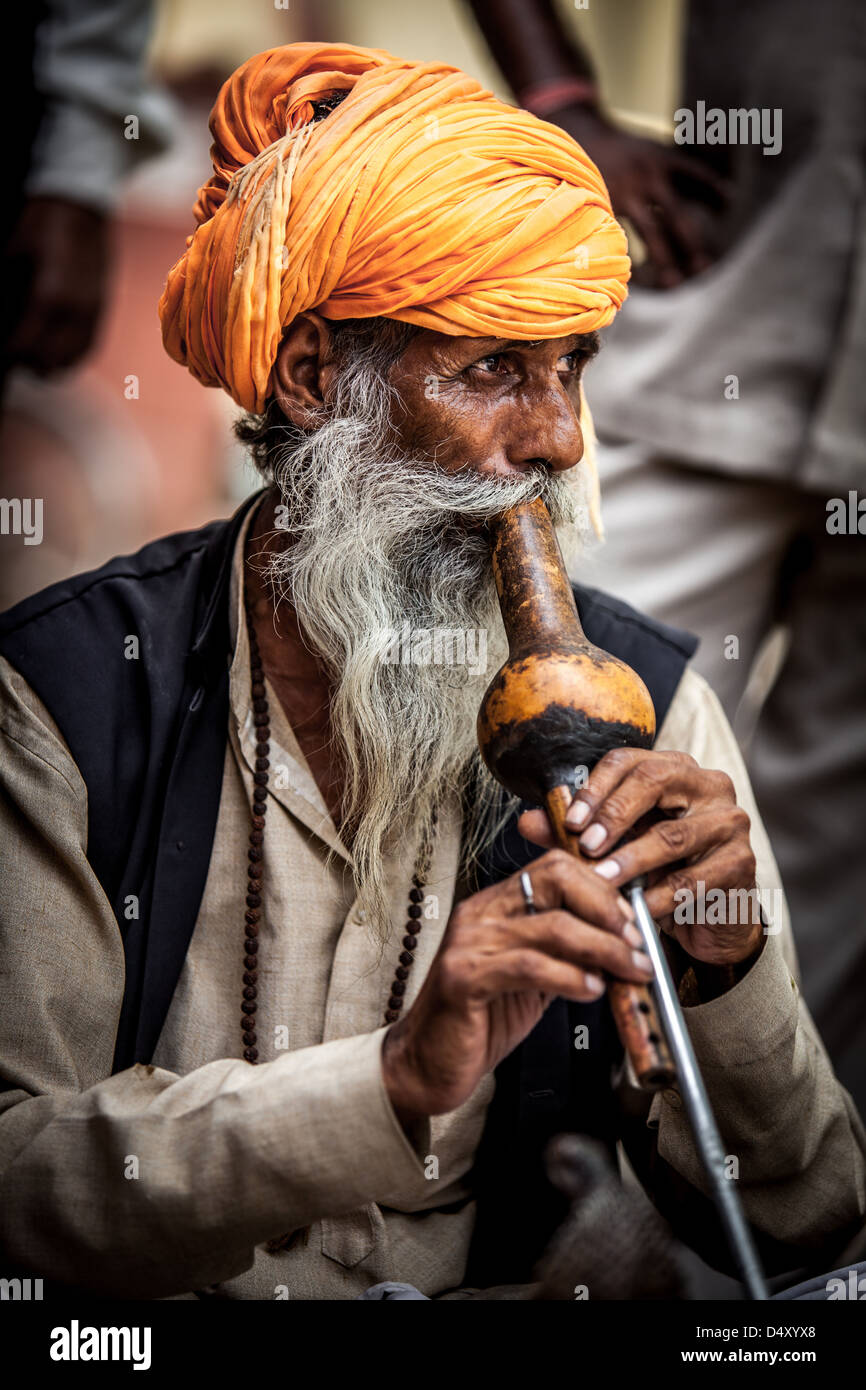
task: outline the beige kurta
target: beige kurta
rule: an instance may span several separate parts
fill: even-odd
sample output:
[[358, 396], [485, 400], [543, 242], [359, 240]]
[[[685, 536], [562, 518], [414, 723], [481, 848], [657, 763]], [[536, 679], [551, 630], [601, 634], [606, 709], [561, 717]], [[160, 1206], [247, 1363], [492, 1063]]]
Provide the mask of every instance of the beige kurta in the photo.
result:
[[[348, 855], [276, 698], [270, 692], [272, 742], [257, 1015], [259, 1065], [241, 1061], [243, 903], [253, 755], [247, 636], [239, 592], [244, 535], [237, 542], [232, 591], [231, 707], [221, 801], [210, 868], [196, 927], [152, 1064], [110, 1076], [124, 977], [122, 940], [108, 902], [86, 859], [87, 809], [84, 783], [48, 712], [17, 672], [0, 661], [0, 729], [4, 742], [0, 807], [0, 914], [4, 1005], [0, 1018], [0, 1054], [6, 1090], [0, 1101], [0, 1235], [9, 1259], [48, 1279], [91, 1282], [116, 1296], [177, 1297], [210, 1287], [217, 1297], [351, 1298], [381, 1279], [406, 1280], [432, 1297], [461, 1283], [475, 1213], [467, 1178], [494, 1084], [488, 1076], [467, 1103], [406, 1138], [391, 1108], [381, 1076], [383, 1016], [403, 932], [415, 845], [407, 844], [389, 864], [391, 936], [382, 950], [356, 907]], [[739, 1154], [741, 1191], [751, 1217], [781, 1240], [810, 1242], [863, 1216], [866, 1139], [847, 1094], [839, 1087], [794, 983], [789, 924], [782, 905], [775, 934], [745, 980], [722, 998], [689, 1010], [690, 1026], [729, 1153]], [[685, 674], [658, 741], [728, 771], [750, 816], [761, 889], [781, 887], [731, 730], [702, 679]], [[452, 904], [461, 830], [456, 805], [442, 808], [418, 950], [406, 994], [410, 1006], [438, 947]], [[692, 1181], [700, 1181], [691, 1138], [675, 1093], [648, 1114], [663, 1156]], [[310, 1225], [309, 1243], [274, 1256], [261, 1248], [270, 1237]]]

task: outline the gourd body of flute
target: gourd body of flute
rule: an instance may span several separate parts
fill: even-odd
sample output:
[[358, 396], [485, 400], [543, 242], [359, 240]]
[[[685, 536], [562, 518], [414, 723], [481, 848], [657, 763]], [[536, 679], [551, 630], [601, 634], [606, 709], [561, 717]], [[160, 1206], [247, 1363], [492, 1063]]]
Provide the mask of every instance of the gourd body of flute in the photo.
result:
[[[582, 628], [547, 507], [539, 500], [515, 507], [498, 518], [492, 528], [494, 573], [509, 644], [509, 658], [488, 687], [477, 719], [481, 754], [496, 779], [522, 800], [545, 806], [557, 845], [580, 858], [579, 839], [567, 828], [566, 819], [574, 790], [585, 781], [585, 775], [605, 753], [618, 746], [651, 746], [655, 727], [654, 707], [645, 685], [630, 667], [588, 642]], [[640, 1084], [655, 1090], [672, 1084], [676, 1073], [648, 987], [611, 979], [607, 993], [619, 1034]]]
[[553, 788], [579, 786], [588, 772], [608, 750], [621, 746], [651, 747], [655, 729], [654, 705], [645, 684], [630, 667], [590, 643], [583, 632], [550, 517], [543, 500], [518, 505], [493, 523], [493, 567], [509, 644], [509, 658], [487, 688], [478, 716], [478, 738], [483, 758], [498, 780], [522, 800], [542, 804]]

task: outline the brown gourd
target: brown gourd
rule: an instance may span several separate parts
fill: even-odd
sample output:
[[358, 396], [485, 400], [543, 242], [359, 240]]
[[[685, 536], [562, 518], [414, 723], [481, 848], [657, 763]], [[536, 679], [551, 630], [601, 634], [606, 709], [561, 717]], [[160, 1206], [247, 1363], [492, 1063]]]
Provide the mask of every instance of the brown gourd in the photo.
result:
[[[655, 712], [649, 692], [637, 674], [626, 664], [590, 643], [584, 633], [547, 506], [539, 499], [516, 506], [491, 523], [493, 569], [509, 646], [509, 657], [488, 686], [478, 715], [478, 736], [482, 757], [495, 777], [515, 796], [546, 808], [559, 846], [580, 859], [578, 837], [566, 829], [565, 816], [577, 787], [606, 751], [622, 746], [650, 747], [655, 734]], [[671, 1085], [676, 1076], [649, 988], [610, 980], [608, 994], [619, 1032], [641, 1085], [654, 1089]]]

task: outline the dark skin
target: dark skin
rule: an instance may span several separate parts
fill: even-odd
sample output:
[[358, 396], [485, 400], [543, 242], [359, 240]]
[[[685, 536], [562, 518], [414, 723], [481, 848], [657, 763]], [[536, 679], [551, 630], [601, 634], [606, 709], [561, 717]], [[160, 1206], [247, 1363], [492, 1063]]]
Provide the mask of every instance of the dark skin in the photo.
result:
[[[668, 146], [624, 132], [607, 119], [596, 100], [565, 103], [545, 117], [568, 132], [597, 164], [604, 178], [616, 216], [627, 219], [641, 238], [647, 258], [635, 271], [635, 282], [656, 289], [672, 288], [709, 267], [714, 259], [714, 223], [729, 194], [725, 183], [707, 163], [680, 147]], [[588, 56], [564, 26], [552, 0], [468, 0], [493, 56], [516, 95], [543, 84], [576, 77], [592, 84], [595, 78]]]
[[[394, 1110], [407, 1130], [427, 1116], [451, 1111], [469, 1098], [481, 1079], [529, 1033], [554, 997], [587, 1002], [604, 993], [606, 977], [643, 983], [652, 973], [619, 885], [641, 869], [654, 877], [649, 902], [694, 960], [716, 966], [748, 962], [762, 946], [761, 925], [678, 926], [671, 919], [675, 889], [702, 879], [709, 888], [754, 888], [755, 870], [747, 815], [737, 807], [732, 783], [725, 774], [703, 769], [686, 754], [622, 749], [601, 759], [574, 803], [587, 807], [581, 827], [583, 860], [552, 848], [530, 867], [538, 915], [529, 917], [517, 875], [457, 903], [417, 1000], [388, 1032], [383, 1049], [383, 1076]], [[543, 465], [556, 470], [578, 466], [584, 450], [579, 421], [581, 371], [596, 345], [575, 335], [532, 344], [444, 335], [425, 330], [414, 338], [391, 373], [404, 405], [392, 428], [406, 451], [432, 451], [446, 473], [467, 466], [503, 478]], [[328, 683], [283, 605], [275, 628], [272, 602], [259, 590], [254, 614], [264, 665], [330, 806], [337, 808], [339, 779], [328, 746]], [[304, 314], [287, 330], [272, 376], [271, 388], [286, 416], [302, 428], [310, 425], [326, 398], [337, 367], [331, 356], [329, 327], [321, 315]], [[545, 847], [553, 841], [545, 812], [533, 811], [521, 817], [521, 832]], [[653, 809], [670, 818], [637, 834], [625, 849], [615, 848], [620, 837]], [[270, 507], [263, 504], [254, 527], [259, 538], [267, 532]]]
[[3, 349], [3, 370], [20, 364], [44, 376], [76, 364], [93, 344], [104, 303], [110, 252], [110, 220], [103, 213], [59, 197], [32, 197], [25, 203], [7, 249], [14, 304], [13, 319], [5, 324], [7, 339]]

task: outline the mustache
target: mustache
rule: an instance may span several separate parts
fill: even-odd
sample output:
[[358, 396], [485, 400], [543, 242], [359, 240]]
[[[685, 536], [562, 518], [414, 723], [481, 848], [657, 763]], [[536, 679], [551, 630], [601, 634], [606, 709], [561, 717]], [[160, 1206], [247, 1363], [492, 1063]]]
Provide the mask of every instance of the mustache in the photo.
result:
[[[345, 492], [362, 494], [366, 507], [375, 507], [378, 500], [387, 514], [394, 510], [395, 488], [400, 490], [400, 507], [406, 509], [407, 521], [414, 523], [426, 512], [433, 521], [488, 520], [517, 503], [541, 497], [552, 502], [561, 490], [561, 480], [544, 465], [536, 465], [522, 474], [508, 477], [484, 474], [469, 462], [456, 469], [446, 470], [428, 458], [378, 456], [373, 464], [368, 450], [360, 449], [354, 457], [349, 457], [343, 480]], [[279, 469], [277, 480], [284, 501], [291, 510], [303, 514], [303, 485], [296, 470]]]
[[505, 476], [485, 473], [469, 461], [456, 469], [443, 470], [433, 461], [401, 460], [399, 466], [404, 478], [409, 471], [423, 491], [425, 502], [433, 511], [460, 517], [485, 519], [521, 501], [550, 496], [553, 491], [554, 474], [543, 464], [534, 465], [521, 474]]
[[553, 475], [542, 465], [535, 466], [519, 476], [485, 475], [469, 464], [460, 469], [444, 474], [442, 497], [438, 497], [436, 486], [429, 487], [429, 480], [425, 480], [425, 506], [431, 526], [439, 524], [473, 534], [484, 533], [490, 522], [519, 504], [541, 498], [549, 505], [555, 505], [555, 489]]

